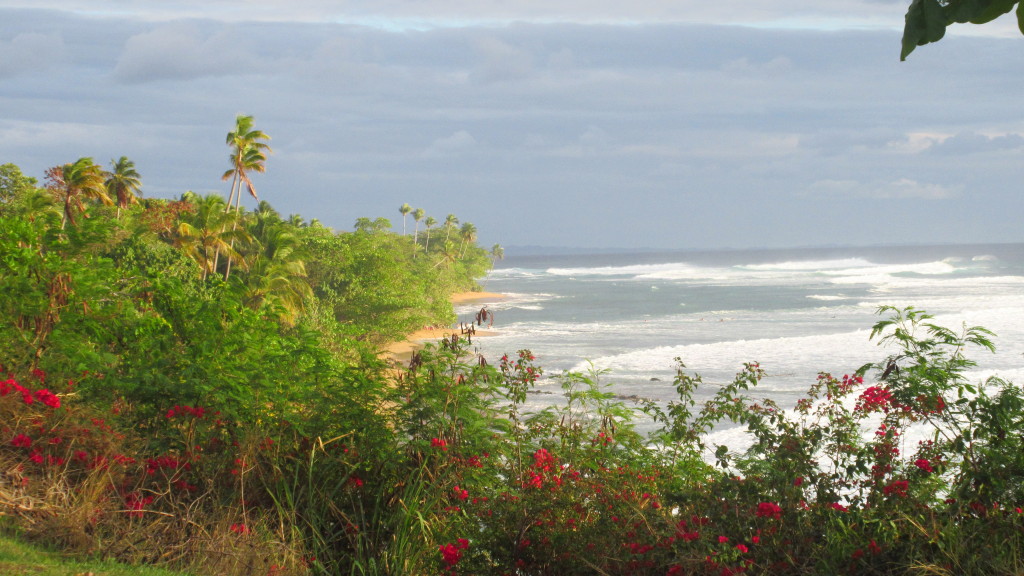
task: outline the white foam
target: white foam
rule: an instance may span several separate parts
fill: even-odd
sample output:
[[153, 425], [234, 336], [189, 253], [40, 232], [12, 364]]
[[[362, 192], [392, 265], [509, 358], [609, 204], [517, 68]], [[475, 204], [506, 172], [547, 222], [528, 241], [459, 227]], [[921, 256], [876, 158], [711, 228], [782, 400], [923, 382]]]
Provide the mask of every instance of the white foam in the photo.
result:
[[790, 261], [777, 263], [745, 265], [738, 267], [745, 269], [757, 271], [808, 271], [812, 272], [836, 269], [863, 268], [875, 266], [872, 262], [861, 258], [846, 258], [848, 259], [828, 260]]

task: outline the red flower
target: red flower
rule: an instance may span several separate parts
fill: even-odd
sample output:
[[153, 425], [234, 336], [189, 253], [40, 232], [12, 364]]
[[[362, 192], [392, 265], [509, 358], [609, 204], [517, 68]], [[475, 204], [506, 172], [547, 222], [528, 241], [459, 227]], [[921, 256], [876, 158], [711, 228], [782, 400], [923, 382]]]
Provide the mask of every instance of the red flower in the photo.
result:
[[237, 523], [231, 525], [229, 529], [233, 532], [243, 535], [250, 534], [251, 530], [246, 524], [242, 523]]
[[736, 548], [740, 553], [746, 553], [749, 551], [748, 547], [743, 544], [738, 544], [737, 543]]
[[533, 456], [534, 458], [534, 467], [546, 471], [552, 471], [552, 465], [555, 464], [555, 457], [549, 453], [546, 449], [542, 448], [536, 451]]
[[145, 507], [153, 502], [154, 498], [153, 496], [142, 497], [138, 492], [132, 492], [126, 496], [125, 503], [128, 509], [128, 515], [132, 517], [142, 517]]
[[887, 496], [891, 496], [906, 497], [909, 485], [907, 480], [899, 480], [891, 483], [883, 488], [883, 493]]
[[35, 397], [46, 406], [56, 409], [60, 407], [60, 400], [57, 396], [47, 389], [40, 389], [35, 392]]
[[447, 443], [444, 439], [432, 438], [431, 441], [431, 445], [432, 447], [441, 449], [443, 451], [447, 451]]
[[758, 505], [756, 513], [757, 518], [758, 517], [781, 519], [782, 509], [777, 504], [770, 502], [763, 502]]
[[724, 544], [724, 543], [728, 543], [729, 539], [727, 536], [719, 536], [718, 538], [718, 542]]
[[31, 446], [32, 442], [31, 438], [24, 434], [18, 434], [12, 439], [11, 444], [16, 447], [22, 447], [27, 448]]
[[877, 410], [881, 410], [888, 414], [892, 399], [892, 394], [886, 389], [875, 385], [864, 390], [857, 402], [855, 410], [867, 412], [871, 412]]
[[450, 543], [438, 546], [442, 556], [442, 560], [450, 569], [457, 565], [462, 556], [462, 550], [469, 548], [469, 541], [463, 538], [459, 538], [455, 544]]
[[927, 459], [917, 459], [914, 463], [918, 468], [927, 473], [933, 472], [933, 468], [930, 463]]

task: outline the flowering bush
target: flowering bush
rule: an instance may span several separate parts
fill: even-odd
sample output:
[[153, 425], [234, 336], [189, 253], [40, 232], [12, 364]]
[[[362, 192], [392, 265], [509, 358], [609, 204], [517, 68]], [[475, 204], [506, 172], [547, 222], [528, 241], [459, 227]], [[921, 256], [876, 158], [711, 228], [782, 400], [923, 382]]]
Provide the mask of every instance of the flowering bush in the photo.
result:
[[[119, 541], [122, 558], [143, 558], [142, 546], [163, 549], [180, 540], [212, 538], [228, 550], [251, 550], [260, 560], [230, 568], [241, 573], [255, 565], [273, 566], [272, 573], [549, 574], [900, 574], [925, 565], [934, 573], [1013, 574], [1024, 568], [1014, 551], [1024, 546], [1024, 396], [1012, 385], [995, 380], [978, 387], [963, 376], [972, 363], [961, 353], [968, 345], [991, 347], [983, 330], [971, 328], [958, 335], [932, 325], [918, 311], [885, 309], [894, 316], [877, 324], [873, 336], [898, 345], [890, 358], [839, 378], [823, 372], [791, 409], [752, 394], [765, 371], [751, 362], [700, 407], [692, 398], [701, 381], [679, 366], [676, 402], [643, 407], [660, 429], [645, 437], [633, 429], [638, 412], [609, 393], [599, 371], [558, 375], [565, 402], [531, 413], [522, 406], [543, 373], [527, 350], [489, 367], [458, 342], [427, 351], [393, 386], [366, 389], [364, 403], [340, 404], [313, 437], [293, 427], [236, 422], [195, 401], [160, 407], [146, 423], [161, 439], [149, 443], [121, 424], [135, 408], [126, 401], [105, 414], [71, 401], [64, 389], [45, 388], [46, 375], [0, 381], [0, 460], [13, 483], [0, 484], [0, 503], [12, 510], [31, 496], [53, 508], [54, 485], [68, 493], [97, 495], [65, 518], [83, 518], [88, 529], [61, 526], [112, 546]], [[751, 444], [745, 451], [713, 444], [709, 432], [726, 423], [749, 431]]]

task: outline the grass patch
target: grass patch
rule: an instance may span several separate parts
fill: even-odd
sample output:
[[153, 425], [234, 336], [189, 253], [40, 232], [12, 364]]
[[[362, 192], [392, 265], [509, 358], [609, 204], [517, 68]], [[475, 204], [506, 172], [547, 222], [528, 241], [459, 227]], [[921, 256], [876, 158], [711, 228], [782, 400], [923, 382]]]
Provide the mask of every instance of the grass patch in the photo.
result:
[[178, 572], [146, 566], [131, 566], [109, 561], [71, 559], [60, 553], [24, 542], [17, 537], [0, 532], [0, 574], [7, 576], [181, 576], [188, 576], [183, 572]]

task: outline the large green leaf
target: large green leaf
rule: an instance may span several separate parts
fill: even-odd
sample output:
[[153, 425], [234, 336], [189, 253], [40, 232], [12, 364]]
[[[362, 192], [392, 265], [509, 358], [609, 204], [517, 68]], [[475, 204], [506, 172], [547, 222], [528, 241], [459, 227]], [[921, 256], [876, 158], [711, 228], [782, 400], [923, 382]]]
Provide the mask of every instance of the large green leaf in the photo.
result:
[[976, 24], [983, 24], [993, 20], [998, 17], [1011, 11], [1018, 0], [992, 0], [984, 1], [974, 0], [978, 4], [984, 4], [970, 17], [969, 22]]
[[902, 43], [901, 62], [918, 46], [939, 40], [944, 36], [947, 22], [943, 7], [939, 4], [939, 0], [913, 0], [905, 17], [905, 28]]
[[[946, 27], [954, 23], [964, 23], [983, 24], [991, 21], [1011, 11], [1017, 5], [1019, 0], [913, 0], [908, 9], [902, 43], [901, 60], [905, 60], [908, 55], [918, 46], [937, 41], [944, 36]], [[1024, 13], [1018, 6], [1017, 14], [1019, 27], [1024, 34]]]

